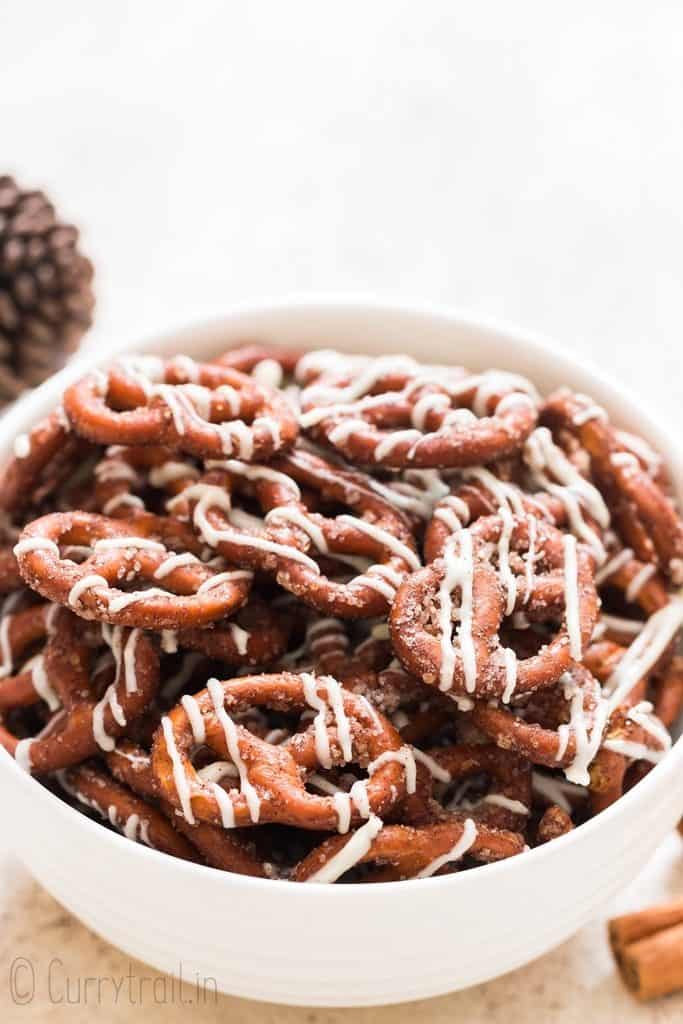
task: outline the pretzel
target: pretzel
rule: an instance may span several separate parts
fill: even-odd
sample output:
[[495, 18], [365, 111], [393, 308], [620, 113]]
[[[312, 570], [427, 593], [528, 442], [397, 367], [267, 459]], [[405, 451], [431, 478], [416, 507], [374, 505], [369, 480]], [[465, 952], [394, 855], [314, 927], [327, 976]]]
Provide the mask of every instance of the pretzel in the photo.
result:
[[[259, 877], [266, 877], [265, 867], [255, 854], [253, 847], [243, 836], [209, 824], [199, 823], [192, 826], [167, 803], [161, 801], [160, 806], [164, 815], [191, 846], [201, 854], [201, 859], [210, 866], [223, 870]], [[132, 743], [123, 739], [106, 757], [108, 767], [113, 777], [146, 801], [159, 802], [159, 791], [151, 766], [151, 758], [148, 752]]]
[[[44, 603], [31, 606], [15, 612], [3, 608], [0, 624], [0, 653], [2, 660], [0, 667], [0, 714], [16, 708], [29, 707], [44, 699], [49, 711], [56, 711], [60, 706], [60, 701], [46, 677], [43, 652], [38, 653], [27, 662], [24, 655], [41, 641], [44, 643], [53, 630], [57, 606]], [[14, 672], [19, 665], [22, 670]]]
[[[158, 657], [153, 643], [138, 630], [124, 631], [103, 626], [85, 625], [76, 616], [64, 609], [58, 608], [51, 626], [52, 634], [42, 656], [48, 689], [37, 693], [47, 701], [51, 692], [62, 706], [49, 720], [45, 728], [35, 737], [19, 739], [4, 726], [0, 727], [0, 742], [23, 768], [38, 775], [75, 765], [103, 750], [112, 749], [115, 736], [121, 735], [135, 717], [143, 713], [156, 693], [159, 677]], [[93, 659], [96, 650], [106, 644], [114, 657], [114, 677], [101, 695], [97, 691], [98, 671]]]
[[231, 621], [222, 621], [210, 627], [201, 629], [179, 630], [175, 638], [179, 648], [200, 652], [208, 657], [232, 665], [255, 666], [272, 664], [285, 652], [292, 627], [292, 617], [270, 608], [264, 600], [252, 599]]
[[641, 561], [654, 561], [677, 583], [683, 583], [683, 523], [671, 500], [643, 463], [608, 421], [605, 413], [594, 406], [584, 397], [563, 389], [550, 396], [543, 408], [543, 420], [553, 428], [562, 427], [575, 435], [589, 455], [592, 469], [605, 488], [613, 492], [621, 507], [621, 522], [629, 532], [628, 544], [634, 547]]
[[149, 488], [159, 488], [166, 495], [174, 496], [199, 477], [200, 471], [192, 461], [180, 457], [168, 448], [155, 446], [131, 447], [111, 445], [95, 468], [94, 509], [104, 515], [127, 518], [147, 508], [146, 502], [141, 495]]
[[68, 474], [72, 473], [77, 462], [91, 447], [86, 441], [71, 433], [63, 409], [59, 409], [37, 423], [29, 433], [17, 435], [14, 442], [14, 456], [4, 468], [0, 482], [0, 510], [11, 519], [31, 505], [35, 507], [52, 494]]
[[95, 764], [87, 763], [59, 772], [60, 784], [67, 794], [84, 806], [92, 810], [130, 840], [143, 843], [152, 848], [185, 860], [201, 862], [201, 858], [190, 843], [173, 827], [165, 816], [151, 804], [114, 780], [104, 771]]
[[199, 364], [185, 356], [169, 359], [130, 356], [122, 359], [105, 373], [95, 370], [66, 389], [63, 406], [78, 435], [100, 444], [164, 445], [199, 456], [216, 457], [235, 455], [247, 462], [263, 460], [294, 443], [297, 433], [296, 417], [286, 399], [236, 370], [213, 364]]
[[245, 344], [229, 350], [213, 361], [219, 365], [233, 368], [245, 374], [250, 374], [257, 382], [272, 388], [281, 387], [285, 375], [292, 375], [303, 353], [301, 349], [259, 344]]
[[426, 531], [424, 545], [425, 559], [428, 563], [439, 557], [449, 536], [480, 518], [499, 513], [500, 509], [518, 516], [533, 516], [561, 528], [569, 527], [576, 537], [590, 548], [599, 566], [608, 559], [603, 538], [610, 522], [609, 512], [599, 492], [572, 467], [562, 450], [555, 446], [548, 431], [539, 427], [527, 440], [524, 450], [525, 460], [529, 463], [530, 485], [535, 488], [530, 494], [513, 480], [503, 479], [486, 467], [472, 467], [461, 471], [447, 494], [436, 505]]
[[[385, 813], [405, 795], [411, 763], [404, 765], [407, 754], [395, 729], [363, 699], [347, 691], [330, 678], [280, 673], [220, 682], [214, 680], [190, 703], [190, 714], [181, 703], [165, 718], [153, 744], [152, 766], [164, 798], [181, 811], [191, 825], [197, 820], [230, 827], [267, 822], [296, 825], [302, 828], [345, 831], [364, 816]], [[302, 712], [309, 707], [317, 711], [313, 725], [278, 747], [264, 741], [233, 721], [234, 714], [252, 706]], [[370, 775], [341, 800], [306, 792], [301, 773], [352, 762], [368, 769]], [[229, 759], [239, 770], [240, 788], [229, 791], [201, 780], [189, 757], [197, 741], [207, 745], [221, 760]]]
[[296, 352], [254, 342], [200, 365], [187, 358], [130, 357], [82, 379], [65, 395], [65, 407], [18, 438], [0, 492], [0, 666], [0, 741], [22, 766], [97, 814], [127, 835], [203, 865], [262, 878], [370, 882], [426, 877], [505, 857], [557, 838], [623, 796], [665, 755], [683, 703], [683, 659], [675, 652], [683, 608], [672, 582], [683, 575], [678, 522], [663, 461], [639, 438], [608, 426], [601, 408], [566, 391], [543, 403], [529, 382], [509, 374], [420, 365], [407, 358]]
[[[129, 521], [80, 512], [50, 514], [35, 521], [26, 528], [14, 550], [22, 576], [31, 587], [50, 600], [76, 609], [81, 617], [138, 628], [164, 629], [191, 628], [206, 625], [234, 612], [246, 601], [252, 575], [241, 571], [217, 572], [199, 561], [194, 553], [202, 548], [186, 525], [150, 514], [140, 515]], [[75, 545], [92, 549], [92, 553], [78, 564], [62, 555], [60, 546]], [[153, 584], [149, 589], [126, 591], [114, 586], [120, 582], [138, 581]], [[165, 545], [179, 543], [183, 551], [177, 555]]]
[[[455, 819], [418, 828], [400, 825], [381, 826], [382, 822], [373, 820], [351, 835], [334, 836], [326, 840], [297, 865], [291, 879], [298, 882], [333, 882], [358, 865], [374, 863], [377, 869], [361, 877], [365, 882], [381, 882], [428, 877], [456, 864], [466, 855], [482, 862], [492, 862], [522, 853], [524, 846], [523, 837], [515, 833], [496, 830], [484, 825], [475, 825], [472, 819]], [[377, 831], [367, 830], [374, 823]]]
[[525, 718], [517, 717], [511, 710], [478, 701], [471, 712], [471, 720], [487, 736], [502, 748], [515, 751], [533, 764], [554, 768], [563, 768], [568, 779], [581, 785], [589, 785], [588, 767], [594, 758], [602, 742], [609, 712], [602, 696], [600, 685], [587, 669], [575, 664], [571, 670], [561, 677], [561, 691], [542, 691], [535, 696], [536, 704], [535, 711], [548, 713], [554, 724], [542, 725], [530, 719], [530, 709], [525, 709]]
[[[412, 534], [402, 516], [371, 490], [364, 475], [343, 471], [309, 452], [296, 451], [274, 461], [270, 466], [244, 466], [232, 460], [211, 463], [209, 471], [199, 483], [189, 486], [168, 504], [176, 514], [191, 515], [195, 528], [204, 541], [233, 564], [273, 572], [278, 583], [306, 603], [329, 615], [354, 618], [384, 614], [407, 572], [420, 566]], [[342, 584], [321, 572], [320, 557], [342, 560], [365, 559], [370, 563], [364, 571]], [[231, 491], [251, 486], [266, 516], [265, 521], [254, 525], [231, 506]], [[324, 501], [345, 505], [359, 514], [328, 517], [309, 511], [303, 499], [300, 485], [319, 494]]]
[[[442, 558], [409, 577], [400, 588], [389, 619], [395, 651], [407, 669], [424, 681], [458, 698], [490, 695], [509, 700], [513, 693], [524, 693], [554, 683], [574, 660], [580, 660], [590, 640], [597, 616], [597, 597], [593, 581], [594, 564], [591, 555], [571, 537], [536, 519], [509, 516], [486, 517], [449, 538]], [[521, 608], [541, 618], [556, 618], [562, 610], [562, 623], [555, 637], [536, 654], [518, 661], [510, 648], [504, 649], [497, 635], [503, 616]], [[497, 551], [498, 574], [486, 559], [489, 547]], [[450, 635], [454, 612], [459, 620], [456, 646]], [[459, 603], [454, 606], [453, 591], [459, 592]]]
[[537, 829], [537, 841], [539, 845], [553, 840], [573, 830], [574, 826], [570, 814], [563, 808], [555, 804], [551, 804], [544, 812], [539, 822]]
[[[402, 822], [406, 824], [423, 824], [430, 820], [443, 820], [447, 813], [468, 813], [477, 824], [519, 832], [525, 829], [531, 810], [531, 767], [529, 761], [515, 752], [502, 749], [492, 744], [479, 743], [473, 744], [460, 743], [455, 745], [414, 752], [419, 765], [418, 771], [426, 775], [427, 786], [418, 784], [416, 794], [406, 797], [402, 809]], [[464, 784], [484, 774], [491, 780], [492, 786], [484, 795], [473, 801], [460, 796]], [[443, 810], [444, 799], [435, 791], [445, 787], [452, 798]], [[456, 793], [452, 793], [452, 785], [456, 783]]]
[[536, 393], [527, 380], [495, 370], [475, 375], [450, 367], [422, 367], [407, 357], [389, 356], [372, 359], [345, 358], [338, 353], [317, 353], [304, 356], [297, 367], [297, 375], [306, 385], [301, 395], [302, 413], [299, 424], [315, 439], [341, 453], [349, 462], [399, 468], [410, 466], [421, 468], [467, 466], [490, 462], [518, 450], [537, 422]]
[[654, 705], [655, 714], [668, 729], [677, 721], [683, 708], [683, 657], [679, 655], [673, 658], [670, 665], [661, 673], [655, 684]]

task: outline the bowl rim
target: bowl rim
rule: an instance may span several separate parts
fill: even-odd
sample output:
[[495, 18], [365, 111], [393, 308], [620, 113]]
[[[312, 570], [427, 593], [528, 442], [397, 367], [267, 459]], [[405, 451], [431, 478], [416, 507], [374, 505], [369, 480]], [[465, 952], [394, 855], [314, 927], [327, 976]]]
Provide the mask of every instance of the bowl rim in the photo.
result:
[[[590, 378], [608, 395], [632, 408], [653, 432], [676, 437], [667, 418], [655, 413], [628, 385], [613, 381], [587, 358], [566, 355], [555, 341], [526, 328], [470, 310], [421, 301], [410, 302], [372, 296], [339, 294], [310, 296], [297, 294], [230, 306], [224, 314], [194, 321], [176, 328], [168, 328], [137, 340], [136, 336], [111, 345], [85, 348], [69, 364], [19, 401], [4, 415], [0, 432], [0, 446], [4, 437], [25, 431], [43, 413], [41, 407], [87, 370], [108, 362], [123, 353], [185, 343], [194, 336], [231, 328], [240, 317], [288, 315], [335, 317], [341, 315], [365, 313], [440, 322], [456, 330], [482, 332], [498, 335], [512, 345]], [[482, 883], [479, 879], [514, 871], [556, 857], [629, 814], [639, 802], [645, 803], [683, 768], [683, 734], [644, 779], [604, 811], [551, 842], [525, 851], [524, 855], [477, 866], [477, 870], [434, 877], [387, 882], [377, 886], [295, 885], [286, 880], [246, 876], [173, 857], [153, 848], [129, 840], [78, 811], [25, 772], [7, 752], [0, 746], [0, 773], [10, 772], [16, 782], [62, 815], [66, 826], [91, 830], [96, 842], [113, 843], [112, 852], [158, 864], [159, 870], [190, 872], [189, 877], [216, 878], [223, 885], [245, 885], [255, 892], [265, 886], [267, 892], [312, 893], [327, 899], [381, 899], [384, 892], [400, 889], [415, 893], [430, 888]], [[666, 462], [678, 490], [683, 492], [683, 447], [670, 439]]]

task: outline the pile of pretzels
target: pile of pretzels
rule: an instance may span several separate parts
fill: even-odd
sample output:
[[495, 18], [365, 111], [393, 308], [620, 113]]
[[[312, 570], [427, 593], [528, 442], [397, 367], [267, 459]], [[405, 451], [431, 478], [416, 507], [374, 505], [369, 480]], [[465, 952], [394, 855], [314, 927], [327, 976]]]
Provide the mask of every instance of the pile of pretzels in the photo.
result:
[[543, 399], [529, 380], [508, 372], [420, 364], [407, 356], [362, 356], [245, 344], [203, 364], [188, 357], [126, 356], [67, 387], [60, 406], [15, 442], [0, 488], [0, 742], [22, 768], [82, 812], [157, 850], [221, 870], [300, 882], [381, 882], [430, 877], [509, 857], [561, 836], [613, 803], [665, 756], [683, 701], [683, 660], [675, 650], [683, 619], [683, 529], [663, 461], [645, 440], [612, 424], [603, 407], [564, 388]]

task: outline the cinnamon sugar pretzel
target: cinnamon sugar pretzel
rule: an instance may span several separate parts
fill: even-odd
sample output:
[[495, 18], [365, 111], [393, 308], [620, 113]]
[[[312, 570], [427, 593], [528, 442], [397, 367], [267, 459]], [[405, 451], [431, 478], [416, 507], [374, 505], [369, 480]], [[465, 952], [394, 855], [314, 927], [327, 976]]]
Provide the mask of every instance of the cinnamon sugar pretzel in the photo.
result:
[[62, 408], [17, 439], [0, 488], [0, 683], [0, 742], [20, 766], [128, 839], [217, 870], [304, 882], [378, 882], [426, 878], [506, 858], [562, 836], [614, 803], [665, 756], [683, 706], [683, 657], [677, 653], [683, 606], [674, 584], [683, 578], [683, 529], [663, 462], [644, 440], [617, 427], [591, 399], [563, 390], [544, 400], [529, 381], [504, 371], [422, 366], [412, 359], [279, 349], [255, 340], [198, 364], [188, 357], [124, 357], [106, 371], [93, 371], [66, 390]]

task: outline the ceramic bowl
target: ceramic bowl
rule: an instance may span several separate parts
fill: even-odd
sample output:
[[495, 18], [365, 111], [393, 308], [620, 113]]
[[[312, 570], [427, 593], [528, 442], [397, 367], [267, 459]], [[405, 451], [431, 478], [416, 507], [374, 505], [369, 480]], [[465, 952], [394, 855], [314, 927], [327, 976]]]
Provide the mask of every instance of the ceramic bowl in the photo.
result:
[[[683, 740], [679, 740], [646, 779], [608, 810], [562, 838], [519, 857], [450, 876], [369, 886], [302, 885], [237, 876], [178, 860], [133, 843], [79, 814], [32, 779], [0, 749], [0, 792], [15, 851], [45, 888], [89, 927], [128, 954], [171, 974], [212, 979], [226, 993], [280, 1003], [322, 1006], [378, 1005], [437, 995], [485, 981], [528, 962], [569, 937], [637, 873], [683, 812]], [[675, 437], [616, 383], [526, 334], [440, 311], [351, 303], [289, 303], [236, 312], [220, 320], [121, 349], [162, 353], [185, 352], [200, 360], [244, 339], [381, 354], [401, 351], [428, 361], [463, 363], [475, 369], [498, 367], [529, 375], [543, 392], [564, 383], [595, 397], [621, 425], [639, 431], [664, 454], [680, 496], [683, 491], [683, 469]], [[26, 430], [57, 403], [66, 385], [86, 368], [111, 356], [111, 350], [85, 356], [20, 403], [1, 423], [0, 459], [8, 458], [15, 435]]]

